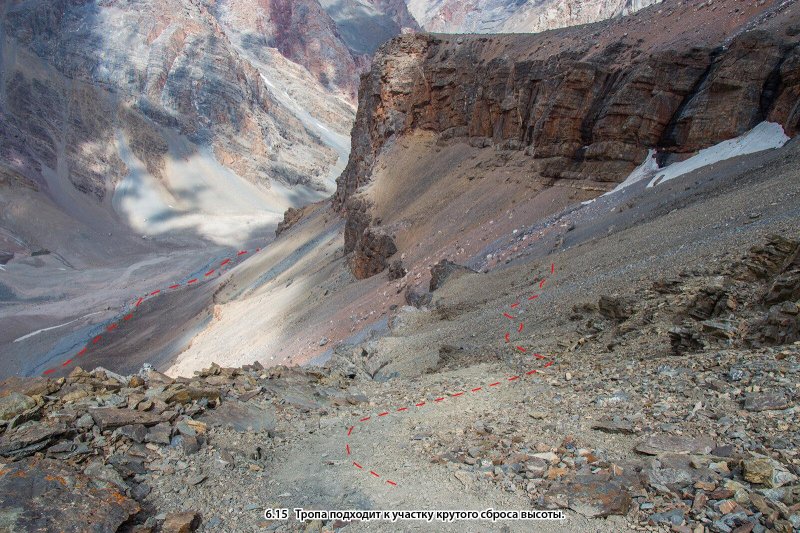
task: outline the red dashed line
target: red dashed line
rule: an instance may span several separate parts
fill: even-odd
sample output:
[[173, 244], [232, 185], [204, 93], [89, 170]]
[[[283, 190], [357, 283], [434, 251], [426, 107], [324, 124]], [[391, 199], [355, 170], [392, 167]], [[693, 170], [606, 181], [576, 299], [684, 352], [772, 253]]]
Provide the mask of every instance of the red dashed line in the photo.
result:
[[348, 456], [352, 455], [351, 454], [351, 452], [349, 444], [346, 444], [346, 451]]
[[354, 426], [351, 426], [348, 431], [347, 434], [349, 436], [350, 436], [354, 428]]
[[436, 402], [440, 402], [444, 400], [446, 398], [442, 397], [440, 397], [433, 400]]
[[517, 302], [513, 304], [512, 303], [510, 307], [513, 309], [517, 309], [515, 308], [519, 307], [520, 304], [521, 303]]
[[547, 362], [544, 366], [544, 368], [547, 368], [553, 365], [554, 363], [554, 361], [551, 361]]
[[[105, 329], [110, 332], [119, 328], [120, 323], [114, 323], [107, 326]], [[98, 335], [91, 339], [91, 344], [98, 344], [102, 339], [102, 335]], [[137, 308], [144, 302], [145, 297], [139, 297], [133, 306]], [[42, 375], [49, 375], [56, 372], [56, 368], [51, 368], [44, 371]], [[126, 315], [121, 319], [124, 321], [130, 321], [134, 316], [132, 312]], [[61, 364], [62, 368], [70, 365], [75, 359], [68, 359]], [[151, 292], [148, 296], [155, 296], [161, 293], [162, 289], [158, 289]], [[87, 351], [87, 347], [85, 347], [77, 353], [77, 356], [83, 356]], [[224, 266], [230, 263], [232, 259], [228, 258], [221, 262], [220, 266]], [[206, 277], [210, 276], [216, 272], [216, 269], [212, 269], [204, 275]], [[172, 284], [168, 289], [177, 289], [182, 286], [178, 284]], [[199, 280], [195, 278], [188, 281], [187, 285], [197, 283]], [[238, 253], [238, 256], [247, 254], [248, 250], [243, 250]], [[261, 251], [259, 247], [256, 251]]]
[[388, 412], [384, 412], [377, 415], [380, 417], [386, 416], [390, 413]]
[[414, 405], [417, 407], [420, 407], [425, 405], [427, 403], [425, 402], [421, 402]]
[[483, 389], [481, 388], [483, 387], [477, 387], [472, 389], [471, 388], [471, 392], [477, 392]]
[[399, 412], [407, 411], [408, 409], [407, 407], [403, 407], [396, 410]]
[[521, 333], [523, 331], [524, 327], [524, 323], [520, 323], [518, 329], [518, 333]]
[[551, 265], [551, 273], [552, 275], [555, 271], [555, 265], [553, 262]]
[[534, 369], [525, 373], [527, 374], [525, 375], [531, 375], [537, 373], [537, 371], [538, 370]]
[[530, 301], [535, 299], [539, 297], [539, 295], [533, 295], [528, 298], [529, 302]]
[[536, 359], [541, 360], [545, 359], [546, 358], [542, 355], [538, 353], [534, 353], [533, 355]]
[[465, 394], [464, 392], [458, 392], [460, 393], [456, 393], [452, 395], [452, 397], [456, 397], [461, 396]]
[[488, 386], [492, 387], [500, 385], [501, 382], [495, 382], [493, 383], [492, 383]]
[[369, 420], [370, 420], [371, 417], [367, 416], [369, 417], [365, 417], [359, 420], [359, 422], [365, 422]]
[[370, 474], [377, 478], [380, 478], [380, 475], [375, 472], [371, 470], [370, 469]]
[[391, 485], [393, 486], [397, 486], [397, 483], [393, 482], [395, 481], [387, 480], [386, 482]]
[[505, 335], [505, 342], [508, 343], [510, 342], [510, 333], [507, 332]]
[[508, 381], [514, 381], [520, 378], [518, 377], [520, 376], [513, 376], [508, 378]]
[[521, 346], [516, 346], [516, 349], [521, 352], [526, 353], [527, 351], [528, 350]]
[[503, 315], [504, 316], [509, 319], [512, 319], [512, 321], [515, 317], [506, 312], [504, 312]]
[[358, 468], [361, 469], [363, 469], [363, 466], [362, 466], [358, 463], [354, 461], [353, 464], [354, 465]]
[[541, 289], [544, 285], [546, 281], [546, 279], [542, 279], [540, 283], [539, 284], [539, 288]]

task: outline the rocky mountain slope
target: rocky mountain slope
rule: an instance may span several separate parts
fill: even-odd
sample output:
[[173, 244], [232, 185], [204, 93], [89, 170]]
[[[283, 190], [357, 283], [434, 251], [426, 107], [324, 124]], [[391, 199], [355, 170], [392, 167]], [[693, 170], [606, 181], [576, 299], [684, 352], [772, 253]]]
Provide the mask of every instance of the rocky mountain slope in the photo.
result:
[[[239, 1], [87, 2], [9, 1], [0, 6], [0, 340], [10, 373], [28, 371], [14, 365], [32, 351], [64, 351], [63, 340], [47, 339], [41, 347], [21, 344], [42, 340], [41, 332], [75, 333], [123, 305], [137, 292], [161, 279], [167, 287], [211, 257], [262, 245], [270, 239], [285, 210], [328, 197], [347, 160], [358, 73], [368, 65], [369, 54], [381, 39], [398, 34], [411, 21], [402, 3], [385, 2], [367, 9], [326, 7], [337, 17], [335, 22], [318, 2]], [[341, 35], [355, 23], [365, 31], [346, 40]]]
[[[537, 530], [566, 532], [675, 531], [679, 532], [794, 531], [798, 523], [797, 376], [800, 371], [799, 239], [769, 234], [800, 235], [797, 141], [783, 148], [678, 178], [661, 189], [642, 187], [605, 198], [567, 215], [576, 242], [485, 273], [467, 272], [438, 281], [428, 305], [390, 310], [391, 328], [378, 338], [341, 344], [324, 367], [211, 366], [188, 378], [171, 378], [146, 367], [130, 375], [76, 368], [62, 378], [9, 379], [0, 387], [0, 522], [19, 529], [79, 529], [87, 525], [110, 531], [384, 531], [386, 523], [265, 519], [264, 508], [347, 509], [564, 509], [566, 521], [535, 523]], [[310, 307], [316, 323], [334, 306], [322, 292], [300, 303], [297, 310]], [[319, 207], [281, 236], [286, 243], [302, 237], [303, 226], [327, 214]], [[480, 521], [482, 531], [530, 531], [531, 523]], [[508, 344], [501, 335], [509, 322], [501, 313], [514, 313], [525, 325]], [[462, 531], [464, 522], [419, 524], [422, 531]], [[295, 267], [274, 281], [272, 295], [298, 272]], [[544, 361], [513, 346], [545, 354]], [[519, 305], [533, 291], [540, 297]], [[561, 221], [545, 228], [557, 232]]]
[[[567, 202], [585, 200], [615, 187], [654, 150], [659, 165], [682, 159], [700, 149], [743, 134], [765, 120], [781, 124], [790, 137], [800, 129], [798, 61], [798, 28], [791, 4], [774, 2], [759, 6], [730, 3], [714, 6], [730, 14], [719, 20], [706, 4], [665, 3], [666, 18], [652, 8], [622, 19], [528, 36], [453, 36], [409, 35], [396, 39], [380, 50], [369, 76], [363, 78], [349, 164], [338, 180], [334, 204], [346, 214], [345, 252], [355, 251], [353, 271], [361, 278], [382, 271], [396, 250], [413, 254], [409, 228], [419, 231], [415, 223], [429, 224], [433, 234], [433, 219], [424, 220], [431, 183], [418, 175], [409, 176], [377, 164], [382, 155], [396, 150], [402, 138], [418, 134], [433, 138], [437, 152], [461, 143], [494, 149], [493, 161], [483, 161], [481, 167], [506, 167], [520, 185], [550, 194], [560, 188]], [[456, 186], [468, 171], [450, 171], [450, 190], [463, 197], [482, 185], [476, 180]], [[439, 203], [438, 217], [455, 218], [462, 205], [449, 200]], [[449, 165], [472, 166], [473, 152], [455, 153]], [[562, 198], [546, 208], [550, 210], [566, 206]], [[508, 206], [518, 189], [509, 186]], [[395, 246], [397, 238], [407, 245]]]
[[[699, 533], [792, 532], [800, 527], [800, 465], [797, 416], [800, 327], [800, 181], [798, 129], [798, 3], [745, 4], [731, 0], [667, 2], [624, 19], [530, 36], [403, 36], [382, 48], [373, 69], [363, 79], [351, 153], [334, 198], [286, 212], [276, 240], [242, 250], [205, 248], [201, 270], [194, 248], [170, 255], [187, 273], [177, 286], [159, 256], [121, 268], [87, 272], [79, 279], [81, 309], [97, 308], [96, 315], [30, 333], [30, 324], [56, 306], [43, 253], [1, 269], [2, 280], [30, 278], [26, 310], [3, 322], [4, 357], [46, 375], [33, 378], [12, 377], [0, 383], [0, 523], [12, 529], [96, 529], [114, 531], [384, 531], [390, 528], [429, 531], [667, 531]], [[558, 509], [566, 514], [562, 522], [373, 522], [269, 519], [264, 508], [313, 509]], [[281, 77], [281, 58], [247, 48], [248, 39], [222, 22], [219, 29], [268, 87]], [[140, 278], [169, 290], [145, 288]]]
[[454, 33], [534, 33], [547, 30], [595, 22], [629, 14], [661, 0], [590, 0], [586, 1], [526, 0], [406, 0], [409, 10], [424, 30], [431, 32]]

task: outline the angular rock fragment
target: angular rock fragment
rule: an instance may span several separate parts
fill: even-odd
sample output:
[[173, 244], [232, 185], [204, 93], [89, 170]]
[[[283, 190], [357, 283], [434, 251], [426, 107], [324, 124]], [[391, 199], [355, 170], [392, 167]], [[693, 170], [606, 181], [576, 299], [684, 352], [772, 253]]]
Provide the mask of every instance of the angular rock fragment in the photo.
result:
[[449, 280], [455, 279], [464, 275], [473, 274], [477, 274], [477, 271], [465, 266], [457, 264], [451, 261], [445, 259], [435, 264], [431, 269], [431, 278], [429, 286], [429, 291], [433, 292], [440, 288]]
[[161, 416], [155, 413], [150, 412], [134, 411], [128, 409], [106, 408], [93, 408], [88, 410], [96, 425], [102, 430], [111, 429], [111, 430], [125, 426], [140, 424], [146, 426], [152, 426], [162, 421]]
[[660, 434], [650, 437], [635, 447], [635, 451], [648, 455], [658, 455], [666, 453], [685, 454], [708, 455], [717, 446], [713, 439], [706, 437], [696, 437], [666, 434]]
[[779, 392], [748, 393], [745, 397], [744, 404], [744, 408], [749, 411], [753, 411], [757, 412], [771, 410], [780, 410], [788, 408], [790, 404], [789, 400], [786, 394]]
[[797, 476], [791, 473], [779, 462], [771, 458], [761, 455], [753, 455], [753, 457], [744, 460], [744, 479], [750, 482], [772, 488], [777, 488], [793, 482], [797, 480]]
[[164, 533], [190, 533], [198, 529], [201, 523], [201, 519], [200, 514], [194, 511], [186, 511], [188, 512], [172, 513], [167, 516], [161, 530]]
[[47, 447], [55, 438], [67, 433], [68, 429], [63, 424], [54, 424], [35, 423], [25, 426], [23, 426], [16, 430], [8, 431], [0, 438], [0, 455], [8, 457], [12, 457], [16, 458], [28, 456]]
[[273, 412], [253, 404], [234, 401], [226, 401], [213, 410], [206, 412], [200, 417], [200, 421], [212, 426], [230, 427], [239, 432], [251, 431], [258, 432], [266, 431], [271, 433], [275, 428], [275, 416]]
[[33, 408], [37, 405], [35, 400], [28, 396], [16, 392], [12, 392], [0, 398], [0, 420], [8, 420]]
[[604, 317], [612, 320], [619, 321], [625, 320], [631, 316], [633, 312], [632, 305], [628, 300], [619, 297], [603, 295], [600, 298], [598, 302], [598, 309], [600, 314]]
[[603, 419], [593, 423], [590, 428], [608, 433], [627, 434], [633, 434], [635, 431], [631, 422], [625, 420], [615, 419]]
[[604, 474], [595, 475], [577, 475], [572, 480], [555, 483], [549, 490], [547, 495], [551, 501], [562, 501], [562, 506], [565, 499], [569, 508], [589, 518], [606, 517], [612, 515], [625, 515], [631, 507], [631, 496], [621, 481]]

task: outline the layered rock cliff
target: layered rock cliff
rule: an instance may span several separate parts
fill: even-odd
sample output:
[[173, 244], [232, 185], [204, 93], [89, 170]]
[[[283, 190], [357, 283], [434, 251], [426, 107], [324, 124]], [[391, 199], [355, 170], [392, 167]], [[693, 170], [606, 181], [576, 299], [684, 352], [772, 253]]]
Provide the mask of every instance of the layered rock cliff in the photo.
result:
[[[477, 36], [409, 35], [394, 39], [378, 52], [371, 72], [362, 79], [350, 161], [338, 181], [334, 205], [347, 214], [346, 252], [355, 251], [356, 264], [362, 251], [375, 248], [365, 237], [378, 216], [372, 212], [369, 199], [357, 193], [373, 178], [375, 160], [384, 148], [403, 135], [423, 131], [437, 135], [439, 143], [469, 143], [474, 146], [492, 146], [500, 153], [524, 154], [539, 180], [591, 183], [600, 193], [620, 181], [654, 149], [663, 163], [744, 133], [763, 120], [779, 122], [790, 136], [800, 130], [800, 54], [796, 6], [771, 1], [759, 6], [730, 2], [715, 3], [713, 12], [705, 2], [667, 2], [622, 19], [533, 35]], [[356, 272], [375, 271], [360, 265]]]

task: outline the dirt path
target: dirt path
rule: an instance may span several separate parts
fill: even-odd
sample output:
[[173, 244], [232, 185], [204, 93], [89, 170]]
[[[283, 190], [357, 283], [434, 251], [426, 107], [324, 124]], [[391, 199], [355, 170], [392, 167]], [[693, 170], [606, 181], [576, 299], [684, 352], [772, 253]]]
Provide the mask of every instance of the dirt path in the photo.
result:
[[[485, 392], [448, 398], [436, 403], [436, 391], [441, 387], [454, 392], [457, 384], [487, 385], [512, 370], [501, 365], [484, 364], [441, 374], [423, 376], [412, 388], [431, 391], [419, 398], [403, 388], [410, 384], [405, 380], [395, 380], [383, 385], [377, 384], [364, 392], [375, 399], [374, 406], [363, 406], [322, 421], [322, 428], [278, 452], [272, 466], [273, 491], [292, 492], [281, 504], [289, 508], [299, 506], [310, 509], [437, 510], [520, 510], [533, 508], [527, 495], [503, 490], [497, 485], [459, 481], [453, 463], [434, 464], [426, 454], [421, 454], [415, 445], [436, 434], [457, 434], [467, 430], [471, 420], [502, 409], [512, 408], [525, 395], [541, 396], [545, 387], [536, 378], [505, 384]], [[385, 531], [389, 526], [405, 531], [462, 531], [477, 528], [483, 531], [629, 531], [627, 524], [618, 517], [606, 520], [590, 520], [570, 511], [565, 522], [455, 522], [450, 524], [409, 521], [394, 525], [384, 522], [362, 523], [349, 526], [355, 531]], [[381, 417], [377, 415], [404, 400], [411, 404], [426, 401], [426, 406]], [[519, 424], [530, 425], [531, 419], [520, 416]], [[359, 420], [368, 416], [373, 418], [359, 426]], [[530, 427], [531, 438], [535, 438], [535, 427]], [[356, 426], [348, 439], [348, 428]], [[350, 445], [351, 455], [347, 455], [346, 444]], [[354, 461], [364, 468], [356, 468]]]

